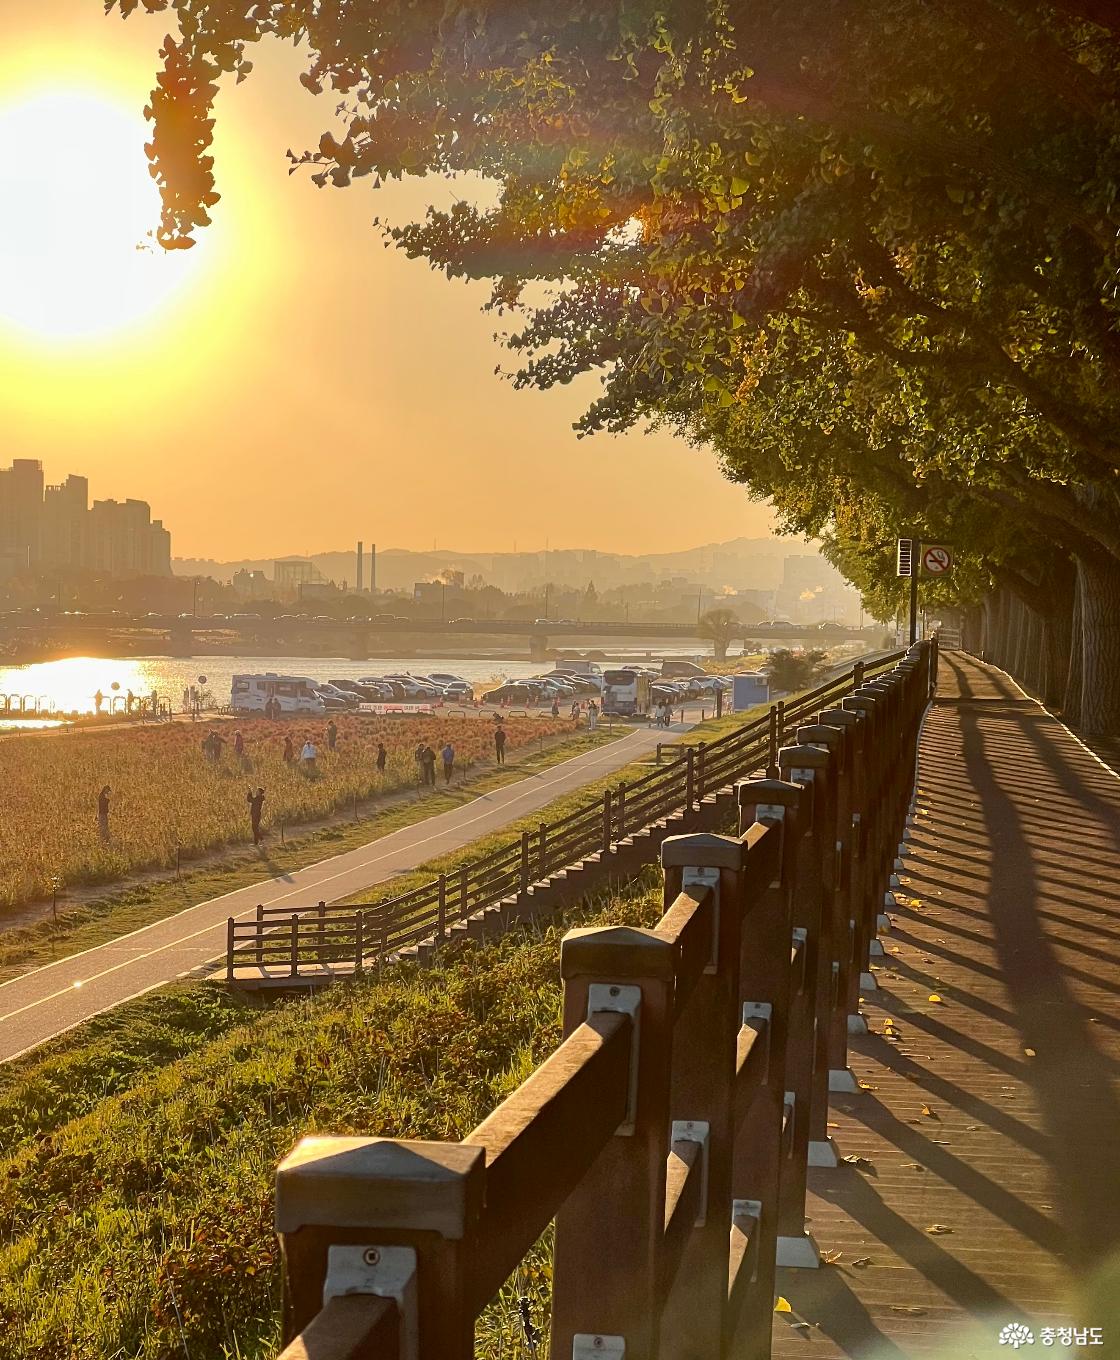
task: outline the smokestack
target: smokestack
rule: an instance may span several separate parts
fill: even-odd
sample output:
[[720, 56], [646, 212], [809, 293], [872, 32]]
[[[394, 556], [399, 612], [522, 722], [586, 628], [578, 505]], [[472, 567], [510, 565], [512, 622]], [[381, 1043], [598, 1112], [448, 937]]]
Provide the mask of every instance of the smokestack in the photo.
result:
[[363, 590], [363, 566], [364, 546], [363, 542], [359, 540], [357, 544], [356, 563], [357, 561], [356, 582], [356, 588], [359, 593]]
[[371, 542], [370, 549], [370, 564], [369, 587], [370, 593], [373, 594], [376, 590], [376, 544]]

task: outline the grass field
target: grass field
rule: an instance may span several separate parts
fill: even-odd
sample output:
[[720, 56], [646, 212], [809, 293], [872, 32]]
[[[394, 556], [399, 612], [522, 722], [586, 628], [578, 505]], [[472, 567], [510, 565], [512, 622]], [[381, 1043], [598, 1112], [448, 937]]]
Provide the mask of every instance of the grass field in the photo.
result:
[[[221, 727], [229, 743], [221, 759], [213, 762], [200, 749], [207, 727], [179, 724], [108, 733], [61, 732], [10, 738], [0, 744], [0, 773], [8, 814], [0, 820], [0, 907], [49, 896], [55, 887], [112, 882], [142, 868], [175, 866], [176, 859], [250, 840], [246, 793], [250, 783], [266, 787], [265, 826], [313, 821], [353, 802], [417, 785], [415, 746], [424, 740], [437, 751], [450, 739], [461, 771], [493, 753], [493, 723], [465, 717], [383, 719], [343, 716], [338, 719], [338, 749], [328, 752], [324, 721], [279, 724], [257, 719], [244, 724], [245, 759], [233, 755], [231, 724]], [[507, 717], [508, 751], [574, 729], [569, 719]], [[310, 732], [320, 752], [314, 773], [283, 760], [283, 738], [290, 733], [297, 750]], [[97, 793], [105, 783], [112, 789], [109, 840], [103, 844], [97, 824]], [[378, 739], [384, 741], [388, 754], [385, 775], [378, 775], [374, 762]]]
[[0, 982], [23, 971], [96, 946], [196, 904], [260, 881], [263, 877], [282, 874], [359, 847], [432, 816], [451, 811], [488, 792], [610, 743], [631, 729], [617, 726], [612, 733], [601, 726], [594, 734], [582, 730], [560, 734], [537, 749], [536, 745], [522, 747], [507, 766], [478, 766], [461, 781], [411, 796], [378, 798], [359, 805], [357, 820], [341, 816], [325, 826], [307, 826], [281, 844], [275, 836], [267, 843], [267, 863], [252, 845], [232, 846], [206, 863], [185, 864], [181, 874], [147, 878], [86, 894], [81, 901], [59, 900], [57, 916], [47, 912], [39, 920], [0, 930]]
[[[270, 1204], [275, 1164], [304, 1132], [461, 1138], [544, 1058], [559, 1038], [558, 946], [562, 929], [575, 924], [655, 922], [662, 908], [655, 874], [628, 891], [570, 913], [551, 930], [518, 928], [493, 945], [452, 947], [439, 970], [389, 969], [382, 981], [336, 988], [315, 999], [259, 1011], [208, 986], [166, 991], [129, 1005], [0, 1072], [0, 1360], [169, 1359], [174, 1356], [259, 1360], [275, 1354], [280, 1283]], [[479, 1354], [490, 1360], [529, 1360], [517, 1313], [517, 1297], [526, 1296], [535, 1324], [545, 1331], [550, 1269], [547, 1248], [537, 1248], [480, 1322]]]

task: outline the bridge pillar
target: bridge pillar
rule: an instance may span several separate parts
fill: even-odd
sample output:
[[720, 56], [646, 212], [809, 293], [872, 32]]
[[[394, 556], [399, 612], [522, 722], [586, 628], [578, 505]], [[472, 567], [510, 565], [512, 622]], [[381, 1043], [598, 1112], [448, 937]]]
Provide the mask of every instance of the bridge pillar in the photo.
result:
[[530, 659], [535, 662], [543, 662], [548, 659], [547, 655], [549, 646], [547, 636], [535, 633], [529, 637]]
[[355, 628], [351, 638], [349, 652], [350, 659], [356, 661], [365, 661], [369, 659], [369, 626], [360, 626]]
[[189, 625], [178, 625], [170, 629], [168, 633], [168, 642], [169, 654], [176, 657], [189, 657], [194, 655], [193, 630]]

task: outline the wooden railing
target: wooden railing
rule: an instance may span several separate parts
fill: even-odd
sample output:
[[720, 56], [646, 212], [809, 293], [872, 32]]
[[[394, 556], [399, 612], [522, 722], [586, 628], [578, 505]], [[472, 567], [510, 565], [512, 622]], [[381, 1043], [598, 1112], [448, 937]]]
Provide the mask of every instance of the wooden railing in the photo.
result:
[[356, 973], [424, 939], [442, 942], [455, 924], [519, 895], [571, 865], [611, 849], [640, 830], [677, 811], [697, 807], [705, 797], [762, 768], [777, 774], [777, 754], [786, 734], [808, 715], [849, 693], [902, 658], [901, 651], [837, 675], [789, 703], [777, 702], [766, 715], [712, 742], [679, 746], [680, 758], [641, 777], [606, 790], [600, 798], [554, 822], [542, 824], [495, 851], [408, 892], [376, 904], [257, 907], [254, 919], [227, 920], [226, 978], [232, 986], [255, 973], [297, 980], [325, 967], [344, 965]]
[[807, 1166], [836, 1164], [827, 1121], [829, 1089], [853, 1089], [847, 1062], [848, 1033], [865, 1027], [858, 1009], [899, 839], [911, 800], [918, 728], [935, 676], [936, 648], [922, 642], [890, 672], [810, 716], [777, 752], [777, 778], [753, 778], [738, 784], [739, 835], [681, 835], [664, 841], [665, 912], [656, 928], [608, 927], [570, 931], [563, 941], [564, 1041], [551, 1057], [460, 1144], [373, 1138], [305, 1138], [277, 1170], [276, 1215], [285, 1264], [284, 1360], [469, 1360], [477, 1316], [552, 1220], [556, 1219], [550, 1354], [554, 1359], [697, 1360], [769, 1356], [775, 1265], [814, 1267], [821, 1257], [804, 1219]]

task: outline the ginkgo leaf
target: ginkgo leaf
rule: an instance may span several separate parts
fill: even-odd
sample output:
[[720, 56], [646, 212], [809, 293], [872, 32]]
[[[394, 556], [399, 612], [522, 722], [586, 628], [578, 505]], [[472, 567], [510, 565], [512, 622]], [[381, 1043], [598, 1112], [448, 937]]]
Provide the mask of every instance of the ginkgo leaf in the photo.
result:
[[954, 1231], [951, 1227], [941, 1224], [934, 1223], [926, 1228], [927, 1233], [933, 1235], [938, 1235], [949, 1234]]
[[940, 995], [936, 993], [931, 993], [927, 999], [932, 1003], [943, 1003]]
[[792, 1308], [788, 1300], [781, 1296], [778, 1296], [774, 1306], [774, 1312], [779, 1313], [792, 1313]]

